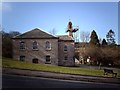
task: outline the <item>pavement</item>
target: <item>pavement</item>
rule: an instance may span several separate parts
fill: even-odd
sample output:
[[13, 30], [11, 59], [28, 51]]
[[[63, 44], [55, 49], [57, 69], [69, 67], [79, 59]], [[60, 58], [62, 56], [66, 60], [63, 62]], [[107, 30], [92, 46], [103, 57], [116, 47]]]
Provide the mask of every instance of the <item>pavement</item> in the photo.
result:
[[70, 74], [56, 73], [43, 71], [33, 70], [20, 69], [10, 68], [2, 68], [2, 74], [6, 74], [17, 75], [27, 76], [40, 77], [50, 78], [59, 79], [68, 80], [83, 81], [91, 82], [104, 83], [105, 83], [120, 84], [120, 78], [105, 77], [90, 76], [84, 75], [76, 75]]

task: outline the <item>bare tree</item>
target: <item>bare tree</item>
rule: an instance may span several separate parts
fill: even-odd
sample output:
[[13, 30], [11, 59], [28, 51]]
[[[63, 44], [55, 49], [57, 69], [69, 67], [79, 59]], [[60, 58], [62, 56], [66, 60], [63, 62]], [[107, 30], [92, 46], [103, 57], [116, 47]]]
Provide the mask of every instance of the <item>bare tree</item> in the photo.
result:
[[56, 35], [57, 32], [55, 28], [53, 28], [53, 29], [49, 31], [50, 34], [55, 35]]
[[89, 37], [90, 33], [89, 32], [85, 32], [83, 30], [80, 34], [80, 39], [81, 37], [82, 42], [88, 42], [89, 41]]

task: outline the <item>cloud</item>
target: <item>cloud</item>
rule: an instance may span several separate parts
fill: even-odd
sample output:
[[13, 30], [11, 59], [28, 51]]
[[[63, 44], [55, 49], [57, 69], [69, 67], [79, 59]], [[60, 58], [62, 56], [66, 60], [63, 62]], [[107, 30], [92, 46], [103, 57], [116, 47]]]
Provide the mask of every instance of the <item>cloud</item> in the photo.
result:
[[0, 11], [7, 12], [11, 11], [12, 9], [12, 7], [10, 3], [7, 3], [3, 2], [5, 3], [0, 3]]

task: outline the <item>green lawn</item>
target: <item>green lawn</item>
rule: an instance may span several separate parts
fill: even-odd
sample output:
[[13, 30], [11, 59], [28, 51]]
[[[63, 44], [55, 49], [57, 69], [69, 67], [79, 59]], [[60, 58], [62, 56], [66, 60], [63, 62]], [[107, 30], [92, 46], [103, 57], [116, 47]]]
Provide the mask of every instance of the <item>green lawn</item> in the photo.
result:
[[[23, 69], [38, 70], [44, 71], [57, 72], [62, 73], [77, 74], [85, 75], [100, 76], [105, 76], [103, 74], [103, 70], [98, 70], [86, 68], [74, 67], [68, 67], [56, 66], [48, 64], [36, 64], [25, 62], [18, 61], [16, 60], [3, 58], [2, 61], [2, 67], [16, 68]], [[120, 76], [120, 72], [118, 71], [117, 70], [118, 76], [119, 78]]]

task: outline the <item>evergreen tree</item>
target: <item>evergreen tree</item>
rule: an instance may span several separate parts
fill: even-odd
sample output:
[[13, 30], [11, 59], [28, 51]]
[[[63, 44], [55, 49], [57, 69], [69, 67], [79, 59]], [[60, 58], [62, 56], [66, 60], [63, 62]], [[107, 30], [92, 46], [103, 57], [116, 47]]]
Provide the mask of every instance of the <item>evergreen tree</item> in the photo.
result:
[[90, 37], [90, 42], [89, 42], [91, 46], [99, 46], [100, 45], [98, 37], [95, 31], [93, 30]]
[[108, 45], [115, 45], [115, 32], [111, 29], [110, 29], [106, 36]]
[[104, 38], [102, 41], [102, 46], [106, 46], [107, 44], [106, 40]]

